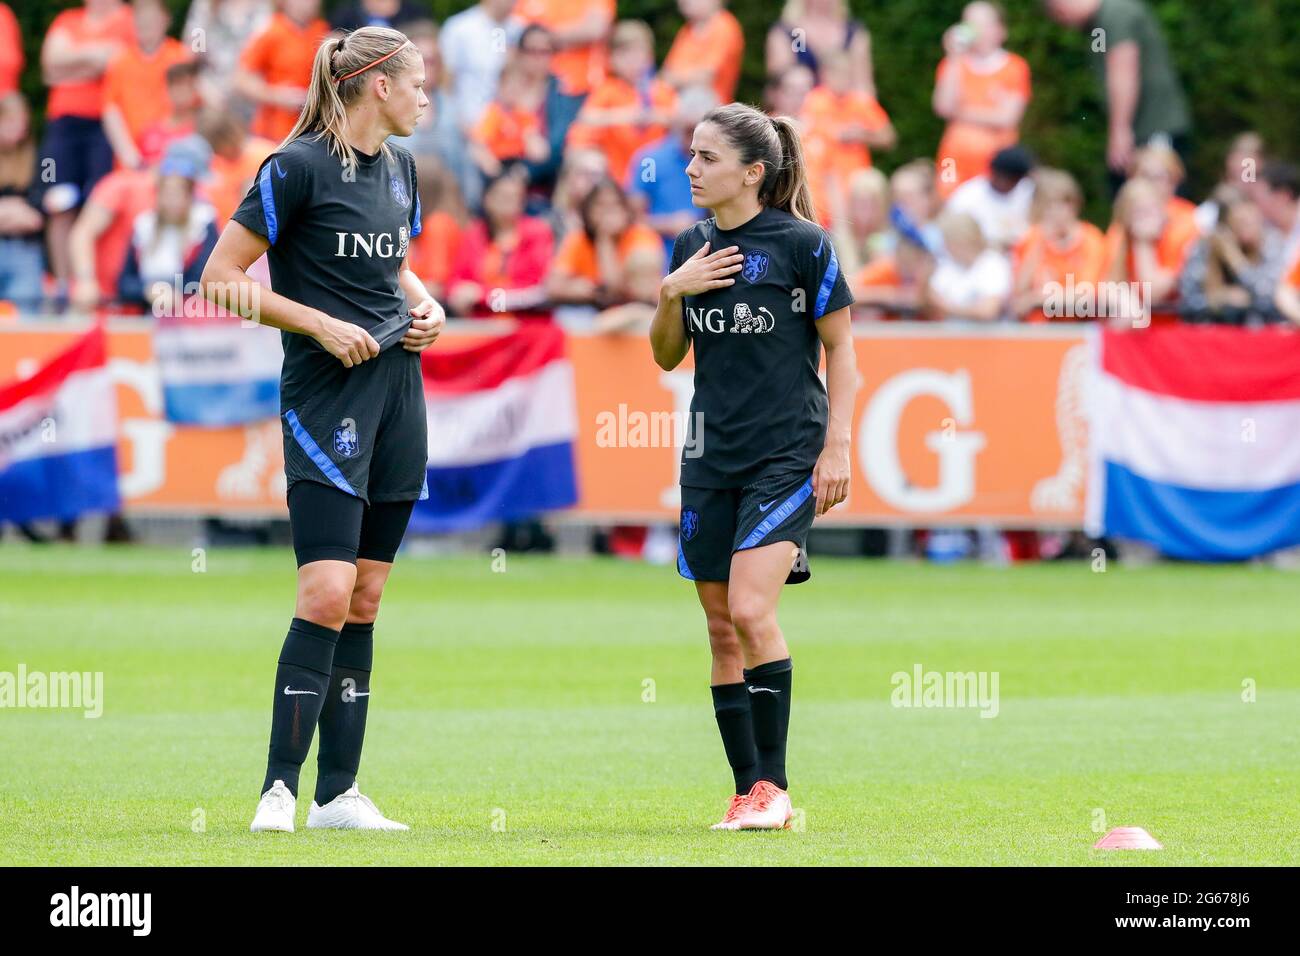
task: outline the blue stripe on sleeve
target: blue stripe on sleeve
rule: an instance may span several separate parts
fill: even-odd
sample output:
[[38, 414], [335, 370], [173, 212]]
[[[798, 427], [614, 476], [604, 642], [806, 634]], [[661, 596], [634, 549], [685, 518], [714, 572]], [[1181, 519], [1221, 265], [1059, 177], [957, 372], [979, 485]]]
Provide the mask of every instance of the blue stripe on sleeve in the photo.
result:
[[324, 452], [301, 424], [294, 410], [290, 409], [283, 414], [291, 428], [294, 438], [305, 452], [335, 486], [351, 495], [358, 495], [336, 465]]
[[822, 318], [839, 274], [839, 266], [833, 244], [827, 242], [830, 258], [817, 295], [814, 312], [814, 319]]
[[418, 193], [415, 197], [414, 216], [414, 220], [411, 232], [411, 239], [419, 236], [422, 230], [422, 220], [420, 199]]
[[271, 182], [271, 165], [269, 161], [263, 168], [259, 181], [260, 192], [267, 234], [268, 243], [275, 245], [278, 233], [278, 222]]

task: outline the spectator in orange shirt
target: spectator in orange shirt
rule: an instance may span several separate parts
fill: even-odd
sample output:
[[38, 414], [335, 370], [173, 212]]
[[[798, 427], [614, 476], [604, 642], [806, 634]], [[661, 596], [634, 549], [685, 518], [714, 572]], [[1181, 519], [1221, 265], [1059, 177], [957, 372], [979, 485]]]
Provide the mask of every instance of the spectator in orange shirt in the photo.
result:
[[198, 122], [198, 132], [211, 148], [212, 152], [209, 177], [202, 184], [203, 195], [215, 210], [217, 228], [222, 229], [246, 194], [262, 163], [275, 149], [277, 144], [263, 138], [250, 136], [234, 113], [224, 110], [212, 109], [201, 112]]
[[10, 7], [4, 3], [0, 3], [0, 99], [18, 90], [18, 81], [25, 63], [25, 59], [16, 18]]
[[926, 303], [926, 290], [936, 261], [920, 240], [919, 233], [912, 232], [899, 236], [893, 253], [873, 260], [856, 273], [852, 285], [855, 301], [853, 312], [855, 319], [880, 320], [924, 320], [929, 318]]
[[845, 0], [787, 0], [779, 19], [768, 32], [765, 46], [766, 72], [769, 79], [779, 77], [797, 64], [807, 67], [813, 74], [816, 82], [824, 82], [821, 73], [823, 60], [831, 51], [842, 51], [848, 54], [852, 65], [852, 87], [875, 98], [876, 94], [873, 71], [870, 33], [861, 21], [851, 18]]
[[489, 178], [500, 175], [504, 165], [512, 161], [523, 160], [538, 163], [545, 161], [550, 156], [550, 146], [542, 133], [540, 113], [542, 102], [533, 96], [526, 69], [518, 58], [507, 60], [500, 74], [496, 96], [487, 106], [471, 134], [470, 150], [477, 167]]
[[660, 78], [680, 91], [695, 85], [712, 85], [720, 105], [734, 100], [744, 48], [743, 31], [735, 16], [725, 9], [725, 0], [678, 0], [678, 7], [686, 22], [678, 31], [662, 66]]
[[167, 71], [171, 66], [190, 59], [190, 54], [182, 44], [167, 35], [172, 16], [161, 0], [134, 0], [135, 42], [120, 53], [109, 63], [104, 75], [103, 125], [119, 165], [134, 169], [143, 163], [139, 143], [145, 129], [166, 119], [169, 111]]
[[896, 134], [887, 114], [873, 97], [851, 86], [851, 63], [847, 55], [837, 51], [824, 55], [822, 62], [823, 82], [809, 93], [804, 103], [802, 116], [803, 142], [814, 204], [824, 224], [830, 225], [845, 208], [849, 181], [856, 171], [872, 167], [871, 148], [890, 150], [896, 143]]
[[39, 180], [35, 145], [31, 134], [29, 113], [26, 101], [20, 93], [12, 91], [0, 97], [0, 301], [12, 303], [21, 309], [36, 310], [41, 303], [44, 262], [41, 236], [45, 219], [39, 210]]
[[1129, 297], [1127, 305], [1112, 316], [1116, 324], [1145, 325], [1155, 311], [1167, 318], [1171, 317], [1177, 303], [1178, 279], [1188, 255], [1200, 236], [1193, 214], [1171, 214], [1168, 194], [1148, 179], [1134, 177], [1122, 187], [1114, 204], [1112, 225], [1107, 232], [1107, 257], [1106, 280], [1115, 283], [1136, 283], [1126, 287], [1141, 293], [1141, 299]]
[[320, 17], [320, 0], [279, 0], [277, 10], [264, 30], [253, 39], [242, 55], [235, 85], [241, 94], [258, 105], [250, 130], [253, 134], [280, 143], [292, 129], [305, 102], [315, 51], [329, 31], [328, 23]]
[[519, 0], [514, 13], [526, 24], [536, 23], [549, 31], [557, 49], [550, 68], [559, 79], [561, 92], [570, 96], [583, 96], [599, 85], [605, 73], [607, 54], [606, 42], [616, 15], [615, 0]]
[[1032, 323], [1096, 318], [1095, 297], [1106, 265], [1107, 249], [1104, 235], [1096, 226], [1080, 218], [1083, 196], [1077, 181], [1064, 170], [1045, 168], [1034, 173], [1035, 188], [1030, 210], [1031, 226], [1012, 251], [1015, 287], [1011, 309], [1015, 318]]
[[526, 184], [524, 170], [517, 164], [505, 168], [501, 174], [486, 183], [483, 197], [484, 215], [465, 230], [460, 238], [459, 249], [448, 285], [448, 312], [457, 316], [520, 318], [521, 313], [549, 317], [537, 310], [546, 300], [546, 278], [552, 250], [552, 233], [543, 220], [524, 215]]
[[937, 71], [933, 102], [934, 113], [949, 121], [938, 150], [939, 195], [945, 199], [960, 183], [987, 173], [993, 154], [1018, 142], [1018, 128], [1031, 94], [1030, 69], [1023, 58], [1002, 48], [1007, 34], [1003, 14], [996, 5], [979, 0], [964, 7], [962, 20], [944, 33], [945, 56]]
[[1149, 145], [1135, 150], [1129, 172], [1130, 177], [1146, 180], [1163, 195], [1171, 217], [1195, 216], [1196, 204], [1176, 194], [1185, 178], [1185, 168], [1181, 159], [1173, 149], [1162, 145]]
[[47, 240], [51, 269], [59, 283], [59, 299], [65, 295], [70, 269], [68, 242], [77, 211], [98, 181], [113, 168], [113, 152], [102, 126], [102, 77], [110, 61], [135, 38], [131, 9], [119, 0], [85, 0], [82, 7], [66, 10], [55, 17], [44, 38], [41, 56], [42, 76], [50, 88], [46, 111], [46, 129], [40, 150], [43, 167], [52, 170], [54, 177], [41, 198], [47, 218]]
[[622, 21], [616, 26], [610, 42], [609, 75], [589, 95], [569, 132], [566, 147], [595, 147], [606, 154], [611, 177], [620, 182], [625, 180], [630, 159], [638, 149], [664, 136], [674, 108], [676, 96], [672, 88], [654, 76], [654, 39], [650, 27], [642, 21]]
[[458, 252], [461, 234], [466, 215], [455, 177], [449, 168], [436, 159], [417, 162], [418, 188], [422, 209], [422, 228], [419, 235], [411, 239], [408, 263], [409, 268], [421, 279], [430, 295], [443, 302]]
[[170, 143], [193, 134], [196, 130], [198, 118], [202, 104], [199, 81], [200, 66], [196, 60], [188, 59], [171, 65], [166, 72], [166, 93], [171, 112], [163, 119], [143, 128], [136, 141], [141, 163], [146, 166], [155, 165], [160, 161]]
[[547, 285], [550, 299], [555, 303], [588, 306], [601, 310], [595, 321], [598, 328], [612, 328], [638, 321], [648, 321], [655, 305], [664, 264], [664, 246], [655, 230], [635, 221], [630, 201], [615, 181], [607, 178], [593, 188], [581, 204], [583, 227], [566, 235], [555, 255]]

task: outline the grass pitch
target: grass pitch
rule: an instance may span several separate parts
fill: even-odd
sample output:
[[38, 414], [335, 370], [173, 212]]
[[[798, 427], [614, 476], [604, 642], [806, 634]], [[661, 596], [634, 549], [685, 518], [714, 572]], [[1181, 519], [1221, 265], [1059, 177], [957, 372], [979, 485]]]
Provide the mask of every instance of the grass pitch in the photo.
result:
[[[97, 720], [69, 710], [0, 708], [0, 864], [1097, 864], [1294, 864], [1300, 861], [1300, 634], [1300, 582], [1291, 574], [1257, 566], [1160, 566], [1095, 573], [1084, 563], [995, 568], [816, 559], [812, 583], [787, 589], [780, 614], [796, 664], [789, 766], [800, 831], [713, 834], [731, 785], [709, 700], [707, 642], [692, 588], [670, 569], [614, 561], [510, 557], [502, 574], [488, 558], [399, 558], [378, 622], [370, 718], [359, 783], [386, 814], [414, 828], [399, 834], [306, 831], [305, 816], [315, 778], [314, 752], [303, 772], [296, 834], [249, 834], [266, 754], [275, 659], [292, 611], [294, 569], [289, 551], [208, 551], [206, 572], [196, 573], [189, 549], [98, 549], [0, 546], [0, 671], [102, 671], [104, 710]], [[989, 720], [975, 708], [893, 707], [891, 676], [927, 671], [998, 672], [998, 714]], [[1099, 852], [1090, 848], [1106, 828], [1142, 825], [1167, 847], [1163, 852]]]

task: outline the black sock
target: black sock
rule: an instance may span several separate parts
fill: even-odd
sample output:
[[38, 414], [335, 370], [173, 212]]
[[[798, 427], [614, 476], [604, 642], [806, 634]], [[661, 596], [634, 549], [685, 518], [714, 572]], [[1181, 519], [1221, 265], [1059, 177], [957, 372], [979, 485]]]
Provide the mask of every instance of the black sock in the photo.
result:
[[750, 699], [754, 738], [758, 754], [759, 770], [758, 778], [770, 780], [783, 790], [787, 788], [785, 765], [786, 747], [789, 723], [792, 674], [792, 660], [788, 658], [782, 660], [769, 662], [743, 672]]
[[758, 778], [758, 760], [749, 697], [745, 683], [737, 683], [711, 686], [711, 690], [717, 723], [723, 742], [728, 761], [732, 769], [737, 794], [747, 794]]
[[261, 792], [268, 790], [277, 779], [282, 780], [296, 798], [300, 770], [307, 756], [329, 685], [329, 679], [338, 631], [298, 618], [293, 618], [280, 655], [277, 670], [267, 773]]
[[318, 774], [315, 795], [315, 802], [323, 807], [354, 784], [359, 767], [368, 709], [373, 646], [373, 623], [348, 623], [342, 628], [335, 651], [328, 692], [319, 720]]

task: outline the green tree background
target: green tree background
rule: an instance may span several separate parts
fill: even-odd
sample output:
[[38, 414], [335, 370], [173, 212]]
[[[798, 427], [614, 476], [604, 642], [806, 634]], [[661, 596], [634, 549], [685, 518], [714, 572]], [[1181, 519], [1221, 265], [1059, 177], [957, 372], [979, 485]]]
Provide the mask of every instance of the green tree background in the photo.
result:
[[[1194, 111], [1193, 158], [1190, 171], [1193, 194], [1199, 196], [1215, 183], [1230, 137], [1246, 128], [1260, 131], [1274, 155], [1300, 160], [1300, 45], [1291, 40], [1291, 30], [1300, 20], [1300, 0], [1147, 0], [1162, 24]], [[1005, 0], [1009, 30], [1008, 47], [1027, 58], [1033, 73], [1033, 98], [1022, 126], [1022, 139], [1046, 163], [1071, 170], [1085, 187], [1090, 217], [1102, 223], [1108, 217], [1103, 157], [1106, 131], [1097, 81], [1087, 62], [1087, 35], [1063, 28], [1048, 19], [1039, 0]], [[854, 16], [866, 23], [872, 34], [875, 71], [880, 99], [899, 132], [899, 148], [878, 158], [885, 172], [914, 157], [934, 155], [943, 125], [930, 109], [934, 72], [941, 57], [940, 35], [960, 14], [962, 0], [848, 0]], [[760, 103], [764, 76], [763, 55], [766, 32], [778, 15], [779, 5], [771, 0], [735, 0], [729, 5], [744, 27], [747, 43], [738, 96], [744, 101]], [[45, 98], [38, 65], [40, 43], [49, 24], [61, 10], [78, 5], [78, 0], [47, 0], [39, 5], [13, 1], [28, 54], [23, 83], [39, 125]], [[655, 30], [661, 60], [681, 22], [675, 0], [618, 0], [619, 17], [645, 19]], [[466, 0], [416, 0], [438, 21], [470, 5]], [[167, 0], [176, 15], [172, 31], [179, 36], [190, 0]]]

